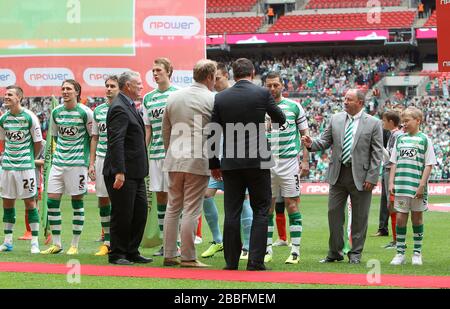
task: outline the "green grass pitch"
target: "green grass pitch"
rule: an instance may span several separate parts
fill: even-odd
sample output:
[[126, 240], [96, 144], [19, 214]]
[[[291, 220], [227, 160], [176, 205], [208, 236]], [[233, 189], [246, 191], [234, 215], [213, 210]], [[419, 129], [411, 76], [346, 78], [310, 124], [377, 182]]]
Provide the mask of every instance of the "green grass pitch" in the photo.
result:
[[[390, 241], [392, 237], [367, 237], [361, 265], [350, 265], [346, 263], [321, 264], [317, 262], [327, 254], [328, 240], [327, 207], [327, 196], [302, 196], [300, 208], [303, 216], [303, 230], [301, 248], [301, 262], [297, 265], [285, 265], [284, 261], [289, 253], [289, 247], [274, 247], [274, 260], [268, 265], [275, 271], [308, 272], [369, 273], [370, 268], [365, 264], [372, 259], [380, 260], [382, 274], [423, 275], [450, 276], [450, 269], [448, 265], [450, 242], [448, 235], [448, 223], [450, 219], [450, 213], [428, 212], [424, 214], [424, 224], [425, 228], [423, 254], [424, 265], [420, 267], [413, 267], [410, 262], [412, 242], [411, 225], [408, 226], [407, 244], [411, 244], [407, 250], [408, 264], [400, 267], [390, 266], [389, 263], [395, 253], [394, 249], [388, 250], [381, 248]], [[344, 288], [348, 286], [299, 285], [290, 284], [206, 281], [164, 279], [125, 278], [82, 276], [80, 284], [68, 284], [65, 275], [50, 275], [0, 272], [0, 288], [165, 288], [174, 289], [191, 288], [198, 289], [237, 288], [250, 289], [307, 288]], [[89, 194], [85, 200], [85, 225], [80, 244], [80, 253], [76, 258], [83, 264], [107, 265], [107, 258], [93, 256], [100, 243], [94, 241], [100, 236], [101, 229], [95, 195]], [[13, 252], [0, 253], [0, 261], [19, 262], [64, 263], [73, 258], [64, 254], [51, 256], [33, 255], [29, 254], [29, 242], [15, 240], [24, 232], [24, 211], [23, 202], [16, 204], [17, 222], [15, 227]], [[72, 213], [69, 199], [65, 197], [62, 204], [63, 224], [63, 245], [66, 250], [70, 246]], [[370, 213], [368, 235], [375, 233], [378, 227], [379, 197], [374, 196]], [[211, 235], [203, 217], [203, 243], [196, 246], [198, 256], [208, 247]], [[221, 269], [224, 265], [223, 253], [218, 253], [214, 257], [201, 260], [211, 265], [213, 269]], [[430, 203], [439, 203], [448, 202], [448, 197], [436, 196], [430, 199]], [[217, 195], [216, 199], [220, 214], [223, 215], [223, 195]], [[151, 267], [162, 267], [162, 257], [156, 257], [154, 262], [147, 265]], [[151, 256], [158, 248], [141, 249], [143, 256]], [[40, 237], [41, 249], [45, 248], [42, 237]], [[245, 269], [245, 263], [241, 261], [240, 269]], [[275, 230], [274, 241], [278, 237]]]

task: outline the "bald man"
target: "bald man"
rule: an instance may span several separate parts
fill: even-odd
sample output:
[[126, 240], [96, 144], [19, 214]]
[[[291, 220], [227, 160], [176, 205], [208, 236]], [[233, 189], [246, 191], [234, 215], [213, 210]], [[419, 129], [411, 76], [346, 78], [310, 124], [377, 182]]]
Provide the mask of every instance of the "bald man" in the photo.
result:
[[382, 126], [380, 121], [364, 112], [364, 93], [357, 89], [351, 89], [346, 93], [344, 105], [345, 111], [332, 116], [327, 128], [319, 138], [313, 140], [308, 136], [302, 137], [302, 141], [307, 148], [311, 152], [332, 148], [332, 156], [329, 164], [328, 179], [330, 186], [328, 209], [328, 217], [330, 234], [328, 255], [320, 263], [327, 263], [343, 260], [345, 208], [348, 196], [350, 195], [352, 207], [352, 248], [348, 253], [349, 263], [359, 265], [367, 233], [368, 217], [372, 195], [372, 191], [378, 181], [383, 148], [382, 135]]

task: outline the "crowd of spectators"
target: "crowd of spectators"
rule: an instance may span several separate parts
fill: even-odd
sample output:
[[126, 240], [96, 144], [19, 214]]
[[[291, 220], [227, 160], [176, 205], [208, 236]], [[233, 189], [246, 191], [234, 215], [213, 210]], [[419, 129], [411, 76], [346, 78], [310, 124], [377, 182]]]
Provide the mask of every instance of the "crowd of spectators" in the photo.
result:
[[[385, 75], [405, 72], [412, 68], [412, 65], [408, 55], [404, 55], [388, 56], [384, 55], [366, 56], [344, 55], [333, 57], [328, 57], [316, 55], [307, 55], [291, 54], [288, 56], [263, 56], [259, 58], [252, 58], [256, 69], [256, 73], [260, 78], [263, 86], [267, 75], [271, 71], [276, 71], [280, 73], [284, 81], [284, 90], [288, 96], [295, 97], [310, 95], [315, 96], [324, 94], [329, 95], [341, 96], [350, 88], [358, 87], [364, 89], [369, 89]], [[235, 59], [215, 59], [230, 64]], [[229, 74], [232, 75], [231, 68]]]

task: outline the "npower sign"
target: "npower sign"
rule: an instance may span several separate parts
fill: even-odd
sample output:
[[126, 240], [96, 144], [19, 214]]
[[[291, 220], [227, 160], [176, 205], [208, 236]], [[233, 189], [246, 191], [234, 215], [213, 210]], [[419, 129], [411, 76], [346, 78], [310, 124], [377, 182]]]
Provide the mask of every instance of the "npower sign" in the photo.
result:
[[193, 36], [197, 35], [200, 31], [201, 26], [199, 21], [196, 17], [190, 16], [148, 16], [144, 21], [143, 25], [143, 29], [146, 34], [150, 36]]
[[14, 72], [12, 70], [8, 69], [0, 69], [0, 87], [6, 87], [12, 85], [16, 83], [16, 76]]
[[84, 70], [83, 74], [83, 78], [86, 83], [90, 86], [97, 87], [101, 87], [105, 85], [105, 81], [107, 77], [111, 75], [115, 75], [119, 76], [121, 74], [126, 71], [130, 71], [129, 69], [125, 68], [107, 68], [93, 67], [89, 67]]
[[[171, 79], [171, 83], [175, 86], [179, 88], [182, 88], [190, 86], [193, 82], [193, 71], [191, 70], [174, 70]], [[151, 70], [146, 73], [146, 80], [148, 85], [155, 89], [158, 87], [158, 86], [154, 80], [152, 71]]]
[[48, 67], [50, 68], [31, 68], [27, 69], [24, 73], [24, 79], [28, 85], [35, 87], [48, 86], [61, 86], [62, 82], [67, 79], [74, 79], [74, 74], [70, 69], [66, 68], [54, 68]]

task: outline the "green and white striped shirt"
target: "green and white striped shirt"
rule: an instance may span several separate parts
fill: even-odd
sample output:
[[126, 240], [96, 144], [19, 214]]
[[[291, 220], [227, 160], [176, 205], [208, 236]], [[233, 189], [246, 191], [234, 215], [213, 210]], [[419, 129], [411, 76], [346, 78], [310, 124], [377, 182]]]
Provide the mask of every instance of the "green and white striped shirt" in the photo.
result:
[[274, 157], [278, 157], [282, 159], [297, 157], [301, 150], [300, 145], [300, 135], [298, 131], [308, 129], [308, 124], [304, 110], [300, 104], [294, 101], [284, 98], [277, 104], [284, 113], [286, 117], [286, 123], [276, 130], [270, 125], [270, 129], [267, 135], [271, 148]]
[[52, 164], [63, 167], [78, 166], [89, 166], [89, 160], [90, 136], [92, 132], [93, 113], [89, 108], [82, 104], [78, 103], [75, 108], [70, 110], [66, 109], [64, 105], [57, 106], [52, 112], [51, 135], [57, 137], [56, 150], [53, 156]]
[[107, 146], [107, 130], [106, 121], [107, 113], [109, 109], [110, 105], [108, 103], [104, 103], [95, 108], [94, 113], [94, 118], [92, 131], [92, 135], [99, 135], [96, 152], [96, 156], [104, 158], [106, 156]]
[[[406, 134], [398, 136], [395, 147], [394, 147], [391, 155], [390, 162], [396, 164], [396, 169], [394, 181], [394, 190], [396, 196], [414, 197], [421, 180], [423, 172], [426, 166], [436, 164], [436, 160], [432, 142], [426, 135], [421, 132], [414, 135]], [[427, 188], [424, 189], [424, 200], [427, 200]]]
[[21, 113], [14, 115], [9, 111], [0, 117], [0, 140], [5, 140], [5, 149], [2, 161], [2, 168], [5, 170], [12, 170], [17, 171], [33, 169], [35, 168], [34, 157], [34, 143], [41, 142], [42, 140], [42, 135], [39, 121], [34, 113], [22, 107]]
[[179, 89], [171, 85], [168, 89], [163, 92], [157, 89], [154, 90], [145, 95], [143, 101], [143, 116], [144, 124], [151, 126], [152, 133], [149, 150], [149, 159], [152, 160], [165, 159], [165, 153], [162, 134], [162, 121], [164, 112], [167, 104], [167, 100], [170, 94]]

